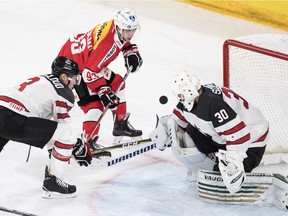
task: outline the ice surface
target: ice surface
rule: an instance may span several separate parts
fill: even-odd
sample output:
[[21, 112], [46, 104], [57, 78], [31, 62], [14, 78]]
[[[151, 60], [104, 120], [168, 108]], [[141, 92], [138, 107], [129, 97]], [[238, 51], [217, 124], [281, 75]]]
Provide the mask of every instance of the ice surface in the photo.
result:
[[[128, 7], [140, 16], [141, 32], [136, 35], [134, 42], [138, 44], [144, 63], [139, 72], [130, 75], [126, 84], [128, 111], [132, 113], [130, 120], [134, 127], [144, 130], [143, 137], [147, 137], [155, 125], [155, 114], [163, 115], [169, 114], [176, 102], [172, 95], [170, 87], [175, 73], [184, 70], [190, 70], [199, 76], [203, 83], [212, 82], [222, 85], [222, 44], [227, 39], [249, 34], [268, 33], [284, 33], [282, 31], [197, 8], [176, 1], [100, 1], [28, 0], [24, 1], [16, 0], [0, 2], [0, 47], [1, 89], [37, 74], [50, 73], [50, 65], [62, 45], [71, 34], [91, 30], [97, 23], [111, 19], [118, 8]], [[155, 150], [106, 169], [99, 170], [96, 165], [87, 168], [79, 167], [73, 160], [66, 173], [65, 180], [77, 185], [78, 195], [76, 199], [58, 200], [46, 200], [41, 198], [45, 164], [49, 163], [46, 150], [32, 148], [30, 159], [26, 162], [28, 146], [11, 141], [0, 155], [0, 206], [25, 211], [44, 216], [48, 215], [59, 216], [65, 215], [130, 216], [164, 216], [219, 215], [224, 216], [251, 215], [281, 216], [287, 213], [274, 207], [264, 207], [208, 204], [197, 199], [196, 184], [186, 181], [186, 169], [173, 158], [170, 148], [162, 152]], [[109, 111], [103, 120], [101, 131], [101, 141], [107, 146], [112, 140], [112, 118]], [[74, 129], [80, 133], [83, 114], [76, 106], [72, 112], [74, 119]], [[123, 75], [125, 71], [123, 60], [120, 55], [111, 65], [111, 69]], [[161, 105], [158, 100], [161, 95], [166, 95], [169, 100], [167, 104]], [[1, 211], [0, 215], [12, 215]]]

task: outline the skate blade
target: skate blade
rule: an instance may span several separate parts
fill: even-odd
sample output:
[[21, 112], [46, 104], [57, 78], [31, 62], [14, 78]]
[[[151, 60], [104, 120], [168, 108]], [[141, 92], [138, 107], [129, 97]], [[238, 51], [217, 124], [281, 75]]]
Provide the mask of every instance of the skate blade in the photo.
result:
[[77, 196], [76, 191], [75, 193], [67, 194], [62, 194], [57, 192], [45, 191], [44, 191], [42, 195], [42, 198], [47, 199], [60, 199], [73, 198]]
[[113, 142], [114, 145], [121, 144], [133, 141], [138, 141], [143, 140], [142, 136], [131, 137], [125, 136], [118, 136], [116, 137], [115, 135]]
[[92, 157], [95, 158], [102, 160], [100, 159], [107, 159], [108, 157], [108, 159], [112, 157], [112, 156], [111, 152], [107, 151], [105, 151], [99, 152], [99, 150], [98, 148], [98, 152], [92, 152], [94, 153], [90, 152], [92, 153]]

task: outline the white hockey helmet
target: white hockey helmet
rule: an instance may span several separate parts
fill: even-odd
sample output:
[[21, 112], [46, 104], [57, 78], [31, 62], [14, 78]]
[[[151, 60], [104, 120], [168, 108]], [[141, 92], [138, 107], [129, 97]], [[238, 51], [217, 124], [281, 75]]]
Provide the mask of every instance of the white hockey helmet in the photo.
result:
[[182, 72], [178, 74], [177, 74], [174, 81], [173, 93], [179, 102], [181, 102], [189, 112], [190, 111], [192, 110], [194, 104], [195, 98], [199, 96], [199, 92], [198, 92], [201, 87], [199, 79], [197, 76], [189, 72]]
[[120, 31], [121, 33], [123, 29], [128, 30], [137, 29], [139, 26], [139, 20], [137, 16], [129, 9], [127, 8], [125, 8], [118, 11], [117, 11], [116, 15], [114, 19], [115, 25], [119, 27], [121, 31]]

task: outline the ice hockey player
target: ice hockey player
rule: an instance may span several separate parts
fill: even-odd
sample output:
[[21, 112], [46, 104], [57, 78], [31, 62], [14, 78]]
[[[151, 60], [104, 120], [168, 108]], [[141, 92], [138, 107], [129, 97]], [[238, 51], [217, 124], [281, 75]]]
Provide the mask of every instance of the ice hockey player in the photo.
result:
[[[137, 45], [130, 42], [139, 27], [139, 21], [137, 16], [129, 9], [122, 9], [117, 12], [114, 19], [98, 24], [94, 28], [87, 32], [74, 35], [68, 39], [61, 49], [58, 55], [66, 56], [77, 62], [82, 73], [82, 81], [80, 85], [75, 88], [79, 98], [78, 104], [86, 115], [83, 124], [83, 134], [91, 146], [92, 154], [94, 149], [100, 147], [97, 143], [100, 126], [98, 121], [105, 107], [109, 106], [113, 114], [114, 120], [114, 127], [112, 133], [114, 137], [114, 143], [119, 143], [123, 137], [133, 137], [136, 139], [141, 138], [142, 132], [132, 127], [128, 120], [130, 114], [126, 111], [125, 85], [122, 86], [116, 96], [115, 93], [122, 80], [122, 76], [114, 72], [108, 68], [109, 64], [118, 56], [122, 50], [126, 68], [133, 73], [139, 70], [143, 62], [138, 50]], [[97, 124], [97, 129], [93, 130]]]
[[35, 147], [42, 148], [46, 147], [51, 150], [50, 161], [50, 165], [45, 168], [45, 178], [43, 182], [43, 198], [47, 198], [76, 197], [76, 186], [68, 184], [61, 180], [62, 173], [70, 160], [72, 153], [79, 165], [88, 166], [92, 160], [88, 145], [75, 137], [72, 132], [71, 124], [71, 119], [68, 113], [74, 105], [74, 96], [72, 90], [81, 80], [80, 71], [77, 63], [66, 57], [59, 56], [52, 62], [52, 73], [33, 77], [21, 83], [20, 85], [12, 87], [0, 93], [0, 153], [9, 140], [27, 144]]
[[161, 117], [157, 127], [150, 135], [155, 142], [158, 149], [163, 150], [168, 146], [171, 145], [174, 156], [188, 168], [188, 173], [191, 180], [195, 179], [197, 170], [207, 170], [220, 171], [225, 185], [232, 195], [238, 191], [245, 180], [246, 172], [250, 172], [259, 165], [265, 150], [266, 145], [268, 138], [269, 124], [260, 111], [239, 95], [230, 89], [223, 87], [219, 87], [214, 84], [200, 85], [199, 80], [196, 76], [188, 72], [182, 72], [177, 75], [175, 79], [173, 93], [179, 102], [173, 111], [173, 114]]

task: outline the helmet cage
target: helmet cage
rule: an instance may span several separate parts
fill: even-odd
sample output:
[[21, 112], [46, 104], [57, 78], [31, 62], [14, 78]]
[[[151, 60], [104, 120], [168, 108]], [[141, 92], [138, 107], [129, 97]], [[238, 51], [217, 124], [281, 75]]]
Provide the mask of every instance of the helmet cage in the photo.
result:
[[174, 84], [174, 88], [173, 93], [179, 102], [183, 104], [188, 111], [191, 111], [193, 107], [195, 99], [199, 96], [199, 92], [198, 91], [200, 88], [199, 79], [194, 75], [186, 72], [182, 72], [176, 76]]

